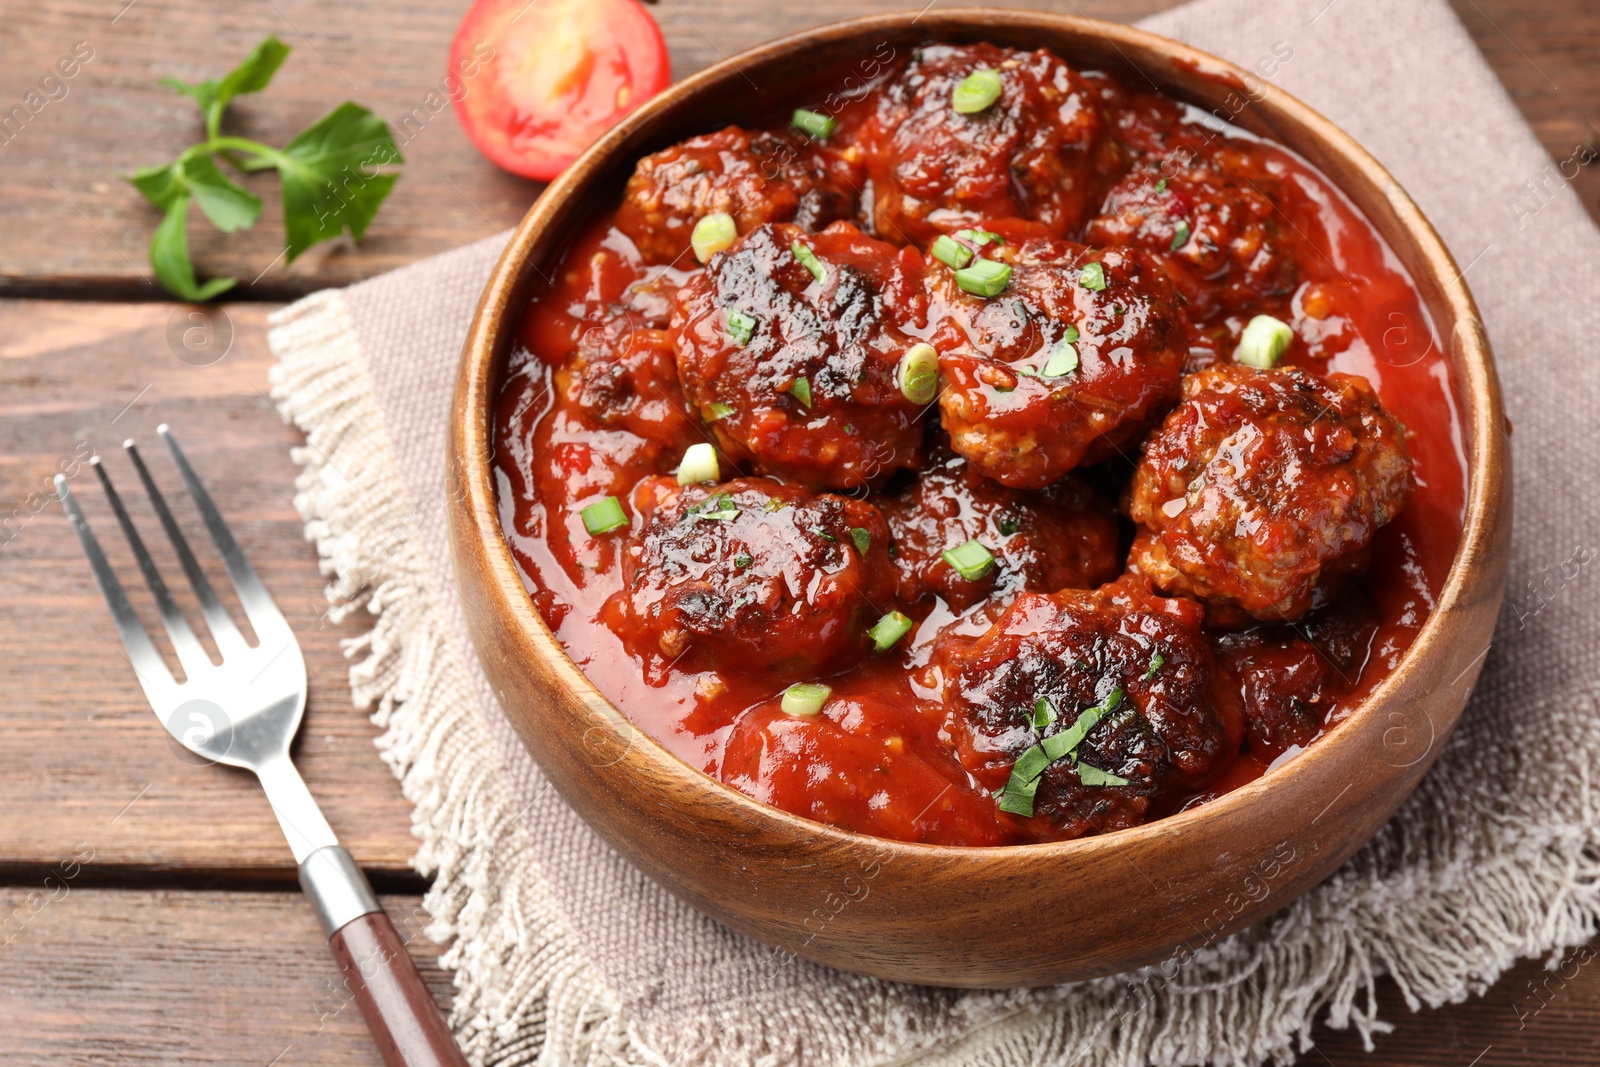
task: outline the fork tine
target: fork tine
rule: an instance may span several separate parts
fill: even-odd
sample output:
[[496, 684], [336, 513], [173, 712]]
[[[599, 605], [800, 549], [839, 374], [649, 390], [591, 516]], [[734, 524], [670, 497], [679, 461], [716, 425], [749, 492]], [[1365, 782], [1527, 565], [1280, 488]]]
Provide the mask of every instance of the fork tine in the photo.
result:
[[286, 628], [287, 624], [272, 598], [254, 571], [206, 489], [197, 476], [167, 425], [163, 423], [156, 430], [166, 443], [181, 474], [188, 492], [195, 502], [222, 557], [241, 603], [260, 636], [266, 624]]
[[244, 645], [244, 640], [237, 627], [217, 597], [212, 586], [202, 570], [185, 536], [174, 518], [132, 439], [122, 445], [132, 461], [150, 500], [177, 555], [199, 603], [208, 627], [220, 649], [227, 644]]
[[[109, 608], [131, 664], [149, 695], [151, 690], [175, 686], [175, 682], [134, 610], [80, 508], [70, 492], [65, 475], [56, 475], [55, 482], [58, 496], [69, 518]], [[90, 462], [98, 464], [99, 456], [94, 456]]]
[[192, 678], [197, 671], [213, 665], [184, 616], [171, 597], [169, 591], [110, 478], [102, 462], [91, 462], [125, 536], [133, 550], [140, 570], [155, 599], [164, 624], [186, 674]]

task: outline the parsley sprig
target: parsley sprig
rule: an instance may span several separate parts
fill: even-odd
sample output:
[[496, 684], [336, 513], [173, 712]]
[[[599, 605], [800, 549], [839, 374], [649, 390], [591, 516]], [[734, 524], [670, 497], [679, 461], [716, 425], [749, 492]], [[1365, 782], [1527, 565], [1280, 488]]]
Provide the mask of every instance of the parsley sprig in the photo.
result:
[[359, 241], [399, 175], [378, 169], [404, 162], [386, 122], [369, 110], [346, 100], [280, 148], [220, 132], [225, 112], [233, 98], [265, 89], [292, 49], [270, 35], [239, 65], [220, 79], [190, 83], [163, 77], [160, 83], [194, 100], [203, 114], [207, 140], [193, 145], [168, 164], [143, 168], [125, 178], [165, 214], [151, 241], [150, 260], [158, 281], [177, 297], [194, 303], [212, 299], [236, 285], [235, 278], [219, 277], [198, 283], [189, 254], [185, 228], [191, 201], [224, 234], [252, 227], [262, 210], [262, 200], [228, 176], [218, 164], [219, 159], [239, 174], [275, 169], [279, 173], [288, 262], [313, 245], [348, 232]]

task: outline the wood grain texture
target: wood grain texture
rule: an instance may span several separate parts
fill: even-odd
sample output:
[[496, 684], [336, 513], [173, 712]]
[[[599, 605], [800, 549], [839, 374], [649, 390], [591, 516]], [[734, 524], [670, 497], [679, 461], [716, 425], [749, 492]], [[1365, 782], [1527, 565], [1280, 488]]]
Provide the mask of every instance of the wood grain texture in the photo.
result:
[[[298, 893], [125, 891], [78, 888], [70, 881], [0, 888], [0, 955], [6, 976], [0, 987], [0, 1061], [11, 1067], [75, 1064], [97, 1067], [186, 1067], [190, 1065], [354, 1065], [381, 1067], [382, 1062], [309, 905]], [[382, 898], [436, 1002], [447, 1011], [451, 998], [450, 978], [438, 965], [439, 950], [421, 933], [428, 920], [414, 895]]]
[[[190, 1067], [196, 1065], [299, 1067], [380, 1067], [381, 1063], [305, 900], [298, 893], [188, 892], [83, 889], [71, 880], [0, 887], [0, 955], [6, 979], [0, 985], [0, 1062], [16, 1067], [76, 1064], [88, 1067]], [[1526, 1067], [1531, 1064], [1600, 1064], [1600, 965], [1592, 948], [1569, 952], [1551, 972], [1538, 961], [1524, 961], [1481, 997], [1412, 1016], [1390, 982], [1380, 983], [1380, 1016], [1396, 1027], [1367, 1055], [1355, 1033], [1316, 1028], [1316, 1049], [1300, 1059], [1313, 1067]], [[441, 1008], [450, 1004], [450, 980], [437, 964], [439, 950], [419, 934], [427, 921], [414, 896], [384, 896], [383, 901]]]
[[[219, 75], [267, 33], [277, 33], [296, 50], [267, 93], [241, 100], [232, 110], [234, 131], [279, 144], [345, 97], [377, 110], [396, 128], [407, 161], [404, 175], [360, 248], [341, 241], [315, 248], [291, 265], [281, 262], [281, 216], [271, 175], [247, 181], [268, 203], [254, 230], [225, 238], [193, 218], [190, 243], [202, 274], [236, 275], [252, 298], [277, 299], [370, 276], [515, 225], [540, 187], [495, 169], [472, 149], [438, 90], [450, 39], [464, 3], [427, 2], [325, 4], [304, 0], [230, 5], [225, 19], [210, 0], [140, 0], [118, 15], [126, 0], [67, 0], [10, 5], [6, 13], [5, 63], [0, 64], [0, 112], [9, 112], [81, 40], [94, 52], [59, 100], [48, 102], [0, 146], [0, 293], [158, 299], [145, 254], [157, 216], [117, 174], [168, 160], [198, 137], [194, 106], [155, 83], [162, 74], [191, 79]], [[1564, 0], [1453, 0], [1461, 17], [1556, 161], [1568, 159], [1579, 142], [1600, 138], [1593, 102], [1600, 97], [1600, 6]], [[732, 4], [711, 0], [664, 0], [653, 8], [670, 46], [676, 77], [775, 36], [838, 19], [918, 5], [897, 0], [816, 0], [803, 4]], [[1172, 5], [1177, 0], [1032, 0], [1011, 4], [1130, 21]], [[1574, 182], [1589, 209], [1600, 215], [1600, 166], [1588, 166]]]
[[[91, 881], [105, 868], [295, 882], [294, 861], [254, 777], [230, 768], [203, 765], [169, 738], [150, 710], [123, 655], [102, 599], [49, 484], [64, 469], [152, 634], [161, 632], [158, 618], [98, 486], [82, 461], [99, 449], [176, 593], [186, 597], [181, 571], [118, 444], [129, 435], [155, 444], [154, 426], [168, 421], [299, 639], [307, 662], [311, 695], [295, 758], [343, 844], [383, 884], [419, 884], [407, 866], [416, 845], [409, 832], [409, 806], [371, 744], [377, 729], [351, 703], [340, 639], [360, 630], [328, 622], [316, 556], [293, 506], [295, 468], [288, 451], [302, 439], [281, 421], [267, 398], [266, 305], [237, 305], [217, 311], [216, 324], [232, 322], [232, 349], [210, 366], [191, 365], [215, 356], [185, 348], [183, 334], [203, 328], [178, 305], [0, 301], [0, 649], [0, 735], [6, 738], [5, 774], [0, 775], [0, 870], [44, 869], [85, 844], [97, 851]], [[210, 544], [162, 449], [146, 449], [148, 460], [196, 549]], [[219, 591], [229, 586], [219, 564], [207, 570]]]

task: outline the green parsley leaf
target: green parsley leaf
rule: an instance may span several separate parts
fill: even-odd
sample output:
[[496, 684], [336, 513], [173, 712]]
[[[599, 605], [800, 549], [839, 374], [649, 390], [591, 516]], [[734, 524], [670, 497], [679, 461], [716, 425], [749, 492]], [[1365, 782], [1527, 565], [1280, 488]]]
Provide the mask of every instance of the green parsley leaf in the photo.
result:
[[736, 568], [741, 569], [749, 567], [753, 562], [753, 557], [747, 553], [742, 551], [735, 556], [733, 561]]
[[1155, 191], [1159, 193], [1164, 192], [1167, 188], [1167, 179], [1161, 177], [1156, 184]]
[[1171, 251], [1179, 251], [1190, 239], [1192, 232], [1190, 225], [1186, 220], [1180, 220], [1177, 226], [1169, 247]]
[[274, 36], [268, 36], [236, 67], [220, 80], [206, 80], [190, 84], [171, 77], [160, 78], [159, 83], [194, 100], [204, 113], [208, 137], [217, 138], [223, 111], [235, 96], [258, 92], [267, 87], [275, 73], [291, 52], [291, 48]]
[[1157, 672], [1164, 666], [1165, 660], [1161, 653], [1157, 652], [1152, 658], [1148, 668], [1143, 676], [1142, 680], [1147, 682], [1153, 679]]
[[871, 548], [871, 532], [861, 527], [853, 527], [850, 531], [852, 541], [859, 554], [865, 556]]
[[231, 233], [252, 227], [262, 209], [262, 200], [232, 181], [219, 169], [211, 156], [203, 155], [187, 160], [183, 165], [183, 177], [197, 205], [216, 228], [225, 233]]
[[1079, 281], [1084, 287], [1093, 291], [1103, 291], [1106, 287], [1106, 279], [1103, 265], [1098, 262], [1093, 262], [1084, 266], [1080, 272]]
[[1057, 717], [1057, 713], [1047, 698], [1040, 698], [1036, 703], [1033, 710], [1032, 723], [1035, 732], [1041, 732], [1053, 723]]
[[189, 198], [186, 192], [168, 201], [165, 216], [153, 235], [150, 250], [150, 261], [157, 280], [167, 289], [182, 300], [194, 303], [206, 302], [233, 287], [237, 281], [232, 278], [212, 278], [202, 285], [197, 283], [188, 251], [186, 232]]
[[1085, 786], [1091, 787], [1108, 786], [1113, 787], [1130, 785], [1129, 780], [1084, 763], [1078, 763], [1076, 767], [1081, 783]]
[[346, 230], [359, 241], [399, 176], [377, 171], [377, 167], [404, 162], [385, 121], [364, 107], [346, 101], [289, 141], [278, 158], [289, 262], [317, 242], [339, 236]]

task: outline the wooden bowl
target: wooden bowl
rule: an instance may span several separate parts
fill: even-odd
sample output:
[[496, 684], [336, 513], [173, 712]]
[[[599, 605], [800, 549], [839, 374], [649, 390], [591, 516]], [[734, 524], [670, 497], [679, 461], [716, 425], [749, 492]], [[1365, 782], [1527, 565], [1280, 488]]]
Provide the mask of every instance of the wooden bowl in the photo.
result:
[[[1489, 349], [1470, 296], [1451, 257], [1416, 206], [1372, 157], [1333, 124], [1293, 98], [1217, 58], [1125, 25], [1043, 14], [986, 10], [945, 10], [864, 18], [811, 30], [753, 49], [690, 77], [648, 103], [594, 146], [540, 196], [517, 230], [488, 283], [464, 349], [450, 433], [451, 539], [465, 613], [486, 671], [525, 745], [566, 800], [617, 849], [674, 893], [738, 931], [828, 965], [891, 979], [948, 986], [1021, 986], [1080, 980], [1183, 955], [1267, 915], [1318, 883], [1373, 835], [1415, 787], [1454, 726], [1481, 667], [1504, 592], [1512, 496], [1501, 400]], [[686, 765], [630, 724], [569, 659], [533, 607], [502, 534], [490, 468], [490, 413], [520, 313], [542, 268], [552, 265], [581, 221], [614, 206], [637, 158], [688, 136], [764, 118], [837, 89], [842, 71], [886, 44], [900, 54], [929, 39], [1051, 49], [1076, 65], [1152, 80], [1166, 91], [1284, 144], [1316, 165], [1362, 209], [1413, 276], [1450, 354], [1468, 441], [1469, 490], [1462, 541], [1437, 607], [1399, 667], [1347, 720], [1288, 764], [1207, 805], [1141, 827], [1064, 843], [974, 848], [899, 843], [844, 832], [758, 803]]]

